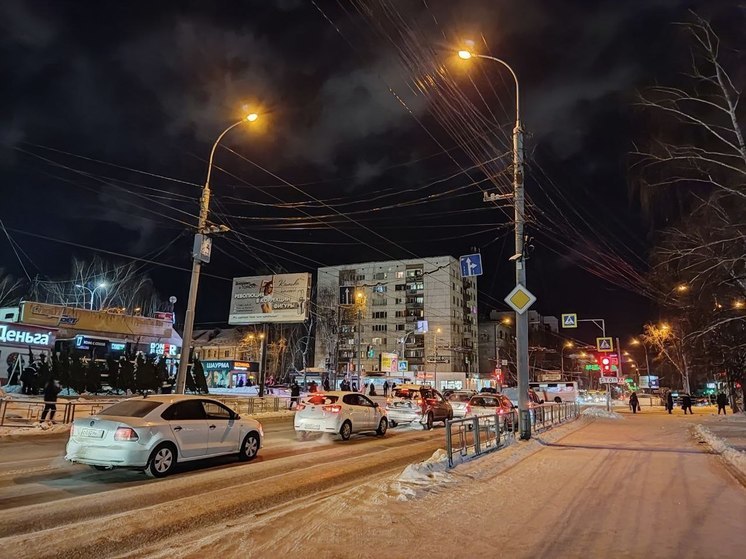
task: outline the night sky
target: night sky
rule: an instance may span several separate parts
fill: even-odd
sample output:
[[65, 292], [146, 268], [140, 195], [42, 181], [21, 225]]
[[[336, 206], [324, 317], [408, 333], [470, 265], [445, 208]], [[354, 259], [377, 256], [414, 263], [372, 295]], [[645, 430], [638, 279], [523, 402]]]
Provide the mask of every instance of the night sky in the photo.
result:
[[[1, 104], [0, 165], [4, 197], [0, 215], [30, 276], [63, 277], [73, 255], [88, 259], [95, 253], [79, 244], [187, 269], [199, 194], [212, 141], [248, 109], [262, 114], [256, 126], [233, 129], [216, 154], [211, 219], [236, 231], [218, 239], [201, 285], [198, 323], [217, 324], [226, 321], [231, 277], [281, 271], [295, 272], [350, 262], [482, 251], [488, 272], [480, 283], [480, 312], [507, 308], [500, 302], [513, 285], [511, 226], [505, 212], [483, 203], [480, 188], [495, 191], [469, 154], [479, 136], [464, 144], [478, 118], [495, 145], [504, 145], [512, 127], [513, 92], [509, 76], [496, 65], [457, 69], [451, 53], [472, 38], [480, 50], [508, 60], [521, 80], [532, 222], [528, 232], [535, 239], [527, 276], [541, 313], [577, 312], [583, 317], [606, 317], [611, 334], [627, 337], [657, 315], [657, 306], [623, 281], [600, 279], [596, 273], [610, 262], [592, 256], [599, 250], [642, 274], [656, 225], [642, 216], [628, 180], [629, 151], [648, 131], [634, 104], [636, 92], [650, 84], [677, 83], [686, 67], [690, 50], [676, 21], [686, 21], [689, 8], [710, 19], [723, 36], [736, 36], [743, 20], [735, 2], [664, 0], [619, 0], [322, 1], [5, 1], [0, 3]], [[414, 85], [439, 65], [476, 108], [467, 120], [455, 104], [448, 113]], [[150, 264], [145, 267], [164, 299], [176, 294], [182, 315], [189, 281], [186, 271]], [[0, 265], [15, 276], [26, 277], [4, 234], [0, 240]], [[508, 159], [492, 163], [493, 184], [508, 184]], [[402, 58], [407, 51], [423, 58], [414, 67]], [[590, 340], [593, 330], [577, 333]]]

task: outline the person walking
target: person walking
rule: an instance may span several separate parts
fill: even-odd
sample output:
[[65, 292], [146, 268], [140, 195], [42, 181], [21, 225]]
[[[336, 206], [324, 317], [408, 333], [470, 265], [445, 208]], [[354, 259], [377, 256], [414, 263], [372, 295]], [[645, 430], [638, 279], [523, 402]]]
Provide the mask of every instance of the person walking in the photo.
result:
[[639, 406], [639, 401], [637, 396], [635, 392], [632, 392], [629, 399], [629, 405], [634, 415], [635, 414], [636, 414], [638, 410]]
[[722, 409], [723, 414], [727, 416], [726, 410], [726, 406], [728, 402], [727, 396], [721, 391], [717, 396], [716, 402], [718, 407], [718, 414], [719, 416]]
[[666, 399], [666, 410], [667, 408], [669, 414], [672, 414], [672, 410], [674, 409], [674, 403], [672, 393], [670, 390], [667, 394]]
[[297, 409], [299, 402], [300, 391], [300, 387], [296, 380], [294, 380], [290, 390], [291, 398], [289, 408], [291, 411], [293, 408], [294, 403]]
[[693, 414], [692, 407], [692, 400], [690, 395], [688, 394], [684, 394], [682, 398], [682, 409], [684, 410], [685, 416], [687, 413], [687, 409], [689, 413], [689, 414]]
[[386, 380], [383, 385], [383, 396], [386, 397], [388, 396], [389, 386], [389, 384], [387, 380]]
[[53, 423], [56, 410], [56, 404], [59, 392], [62, 390], [51, 377], [44, 388], [44, 399], [45, 405], [41, 417], [41, 422], [45, 421], [48, 412], [50, 411], [49, 422]]
[[372, 396], [377, 396], [376, 389], [375, 391], [375, 386], [373, 382], [371, 382], [370, 385], [369, 395]]

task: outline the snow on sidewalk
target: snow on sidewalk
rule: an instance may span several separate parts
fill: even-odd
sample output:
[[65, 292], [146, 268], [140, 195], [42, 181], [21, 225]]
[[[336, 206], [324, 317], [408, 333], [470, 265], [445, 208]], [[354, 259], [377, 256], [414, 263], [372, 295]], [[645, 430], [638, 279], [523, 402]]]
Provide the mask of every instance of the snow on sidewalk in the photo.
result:
[[606, 411], [605, 409], [598, 407], [589, 407], [581, 410], [581, 415], [589, 417], [593, 417], [616, 420], [623, 419], [622, 415], [613, 411]]
[[746, 478], [746, 452], [742, 452], [733, 448], [726, 439], [717, 436], [707, 427], [702, 424], [695, 424], [692, 429], [695, 438], [708, 446], [724, 460], [728, 464]]

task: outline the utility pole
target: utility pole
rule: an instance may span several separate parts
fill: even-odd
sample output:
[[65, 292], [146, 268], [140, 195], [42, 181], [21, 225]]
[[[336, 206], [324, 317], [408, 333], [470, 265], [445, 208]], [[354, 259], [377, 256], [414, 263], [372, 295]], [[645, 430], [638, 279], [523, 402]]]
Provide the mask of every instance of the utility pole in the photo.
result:
[[200, 201], [200, 210], [193, 251], [193, 259], [187, 307], [185, 314], [182, 342], [182, 348], [177, 376], [176, 393], [183, 394], [185, 390], [188, 367], [191, 357], [191, 350], [195, 310], [197, 297], [200, 271], [202, 262], [209, 262], [211, 247], [211, 239], [207, 234], [226, 232], [230, 230], [224, 225], [207, 227], [211, 191], [210, 186], [211, 173], [215, 152], [221, 140], [230, 130], [247, 121], [252, 122], [257, 119], [257, 114], [251, 113], [245, 118], [231, 125], [220, 134], [212, 146], [209, 159], [205, 184], [202, 190]]

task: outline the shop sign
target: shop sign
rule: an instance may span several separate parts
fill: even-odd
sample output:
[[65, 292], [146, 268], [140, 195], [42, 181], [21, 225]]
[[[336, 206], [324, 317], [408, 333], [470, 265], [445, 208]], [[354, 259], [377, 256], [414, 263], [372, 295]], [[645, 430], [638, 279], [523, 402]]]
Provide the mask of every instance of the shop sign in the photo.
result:
[[41, 330], [28, 328], [21, 325], [8, 323], [9, 324], [0, 324], [0, 343], [11, 345], [50, 347], [54, 345], [55, 337], [53, 332], [46, 330]]
[[203, 361], [202, 364], [204, 370], [220, 371], [221, 370], [230, 371], [233, 367], [233, 361]]
[[150, 343], [150, 353], [158, 355], [175, 356], [178, 354], [178, 346], [172, 344], [164, 343]]
[[77, 330], [119, 334], [136, 337], [141, 336], [150, 336], [158, 338], [170, 338], [173, 333], [173, 325], [171, 321], [148, 317], [113, 314], [102, 311], [94, 311], [85, 309], [33, 302], [21, 302], [20, 322], [28, 324], [51, 327], [70, 327]]
[[305, 322], [308, 316], [311, 284], [311, 275], [307, 273], [285, 274], [234, 278], [228, 321], [230, 325], [239, 325], [263, 323], [292, 323]]
[[124, 351], [126, 348], [126, 343], [122, 342], [111, 342], [110, 345], [110, 350], [113, 351]]
[[75, 338], [75, 346], [77, 349], [81, 349], [85, 350], [93, 348], [106, 348], [110, 342], [107, 339], [93, 338], [81, 335], [77, 335]]

